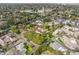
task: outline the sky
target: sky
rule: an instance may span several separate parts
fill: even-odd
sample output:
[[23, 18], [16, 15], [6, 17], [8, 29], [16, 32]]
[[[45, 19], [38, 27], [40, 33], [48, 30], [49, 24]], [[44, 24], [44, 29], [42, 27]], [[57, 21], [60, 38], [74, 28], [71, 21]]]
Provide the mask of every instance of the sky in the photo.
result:
[[0, 0], [0, 3], [79, 3], [79, 0]]

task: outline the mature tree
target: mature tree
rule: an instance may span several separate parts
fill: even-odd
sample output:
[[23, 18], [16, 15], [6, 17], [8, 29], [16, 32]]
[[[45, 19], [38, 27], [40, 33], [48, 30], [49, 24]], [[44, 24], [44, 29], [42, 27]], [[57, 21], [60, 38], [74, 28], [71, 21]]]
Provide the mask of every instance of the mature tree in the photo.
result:
[[26, 50], [25, 54], [26, 53], [27, 54], [31, 54], [32, 50], [32, 46], [26, 43], [24, 43], [24, 47]]
[[12, 26], [11, 25], [10, 30], [15, 33], [20, 34], [20, 31], [16, 26]]

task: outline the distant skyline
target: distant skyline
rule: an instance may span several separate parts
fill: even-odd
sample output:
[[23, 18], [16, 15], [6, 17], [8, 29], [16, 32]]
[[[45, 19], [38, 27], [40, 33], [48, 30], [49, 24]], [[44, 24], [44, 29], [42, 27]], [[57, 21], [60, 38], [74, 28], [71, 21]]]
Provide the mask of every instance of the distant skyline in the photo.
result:
[[69, 5], [79, 5], [79, 3], [21, 3], [17, 2], [19, 3], [0, 3], [1, 4], [58, 4]]

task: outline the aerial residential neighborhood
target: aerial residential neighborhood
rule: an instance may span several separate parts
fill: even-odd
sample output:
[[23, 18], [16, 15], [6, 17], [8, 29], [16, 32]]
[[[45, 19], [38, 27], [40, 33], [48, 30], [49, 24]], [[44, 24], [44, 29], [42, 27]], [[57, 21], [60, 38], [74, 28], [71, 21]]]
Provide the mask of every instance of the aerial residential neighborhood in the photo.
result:
[[27, 4], [23, 3], [25, 4], [19, 3], [20, 4], [16, 3], [15, 4], [13, 3], [1, 3], [0, 6], [0, 55], [77, 55], [75, 54], [79, 55], [79, 4], [54, 4], [56, 3], [48, 4]]

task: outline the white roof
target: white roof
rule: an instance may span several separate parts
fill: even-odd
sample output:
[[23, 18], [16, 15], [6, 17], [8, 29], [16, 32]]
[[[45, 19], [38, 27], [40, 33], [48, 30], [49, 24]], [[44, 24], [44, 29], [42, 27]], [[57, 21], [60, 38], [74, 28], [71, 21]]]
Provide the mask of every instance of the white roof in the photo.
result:
[[4, 46], [4, 42], [1, 38], [0, 41], [0, 45]]

